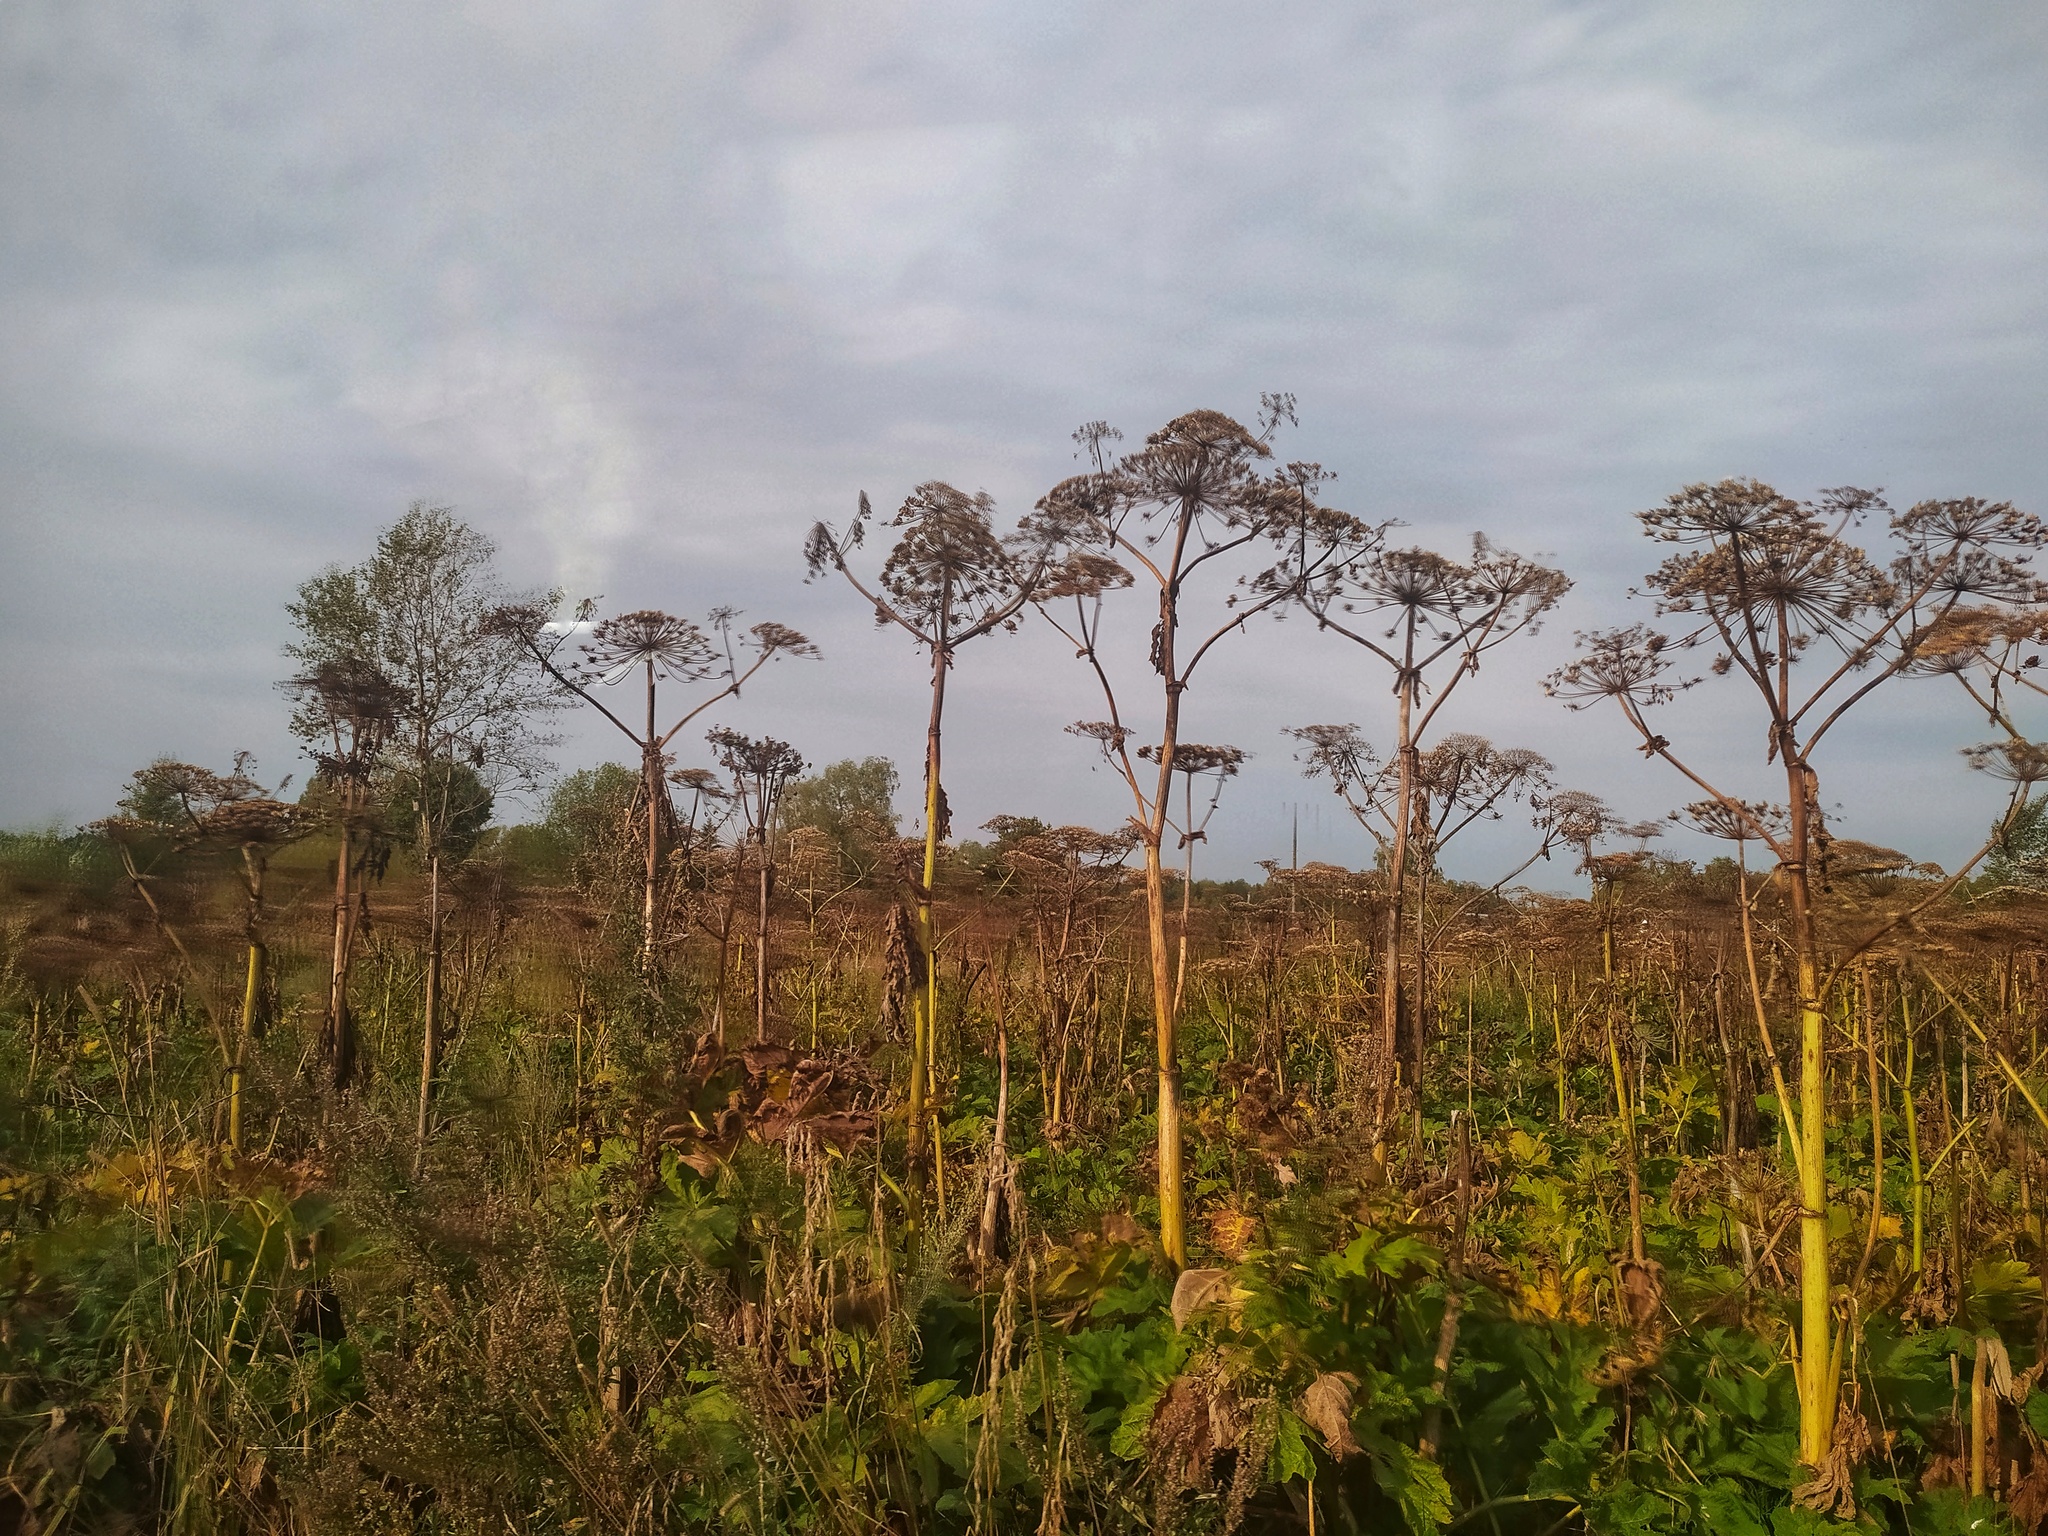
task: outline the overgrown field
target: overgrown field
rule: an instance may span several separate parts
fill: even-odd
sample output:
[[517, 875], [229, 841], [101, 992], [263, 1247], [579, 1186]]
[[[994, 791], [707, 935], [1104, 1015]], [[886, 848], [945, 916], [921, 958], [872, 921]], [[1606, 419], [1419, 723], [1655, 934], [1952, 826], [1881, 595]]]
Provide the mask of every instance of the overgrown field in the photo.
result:
[[[1687, 487], [1638, 519], [1662, 557], [1643, 585], [1652, 621], [1588, 631], [1543, 688], [1665, 772], [1681, 810], [1631, 823], [1538, 753], [1453, 729], [1466, 681], [1559, 608], [1572, 582], [1481, 537], [1455, 560], [1327, 505], [1321, 466], [1274, 459], [1292, 397], [1266, 396], [1256, 432], [1212, 410], [1179, 416], [1127, 453], [1102, 422], [1074, 434], [1083, 467], [1002, 534], [991, 501], [934, 481], [804, 543], [810, 574], [855, 599], [931, 679], [915, 839], [898, 837], [897, 770], [881, 757], [811, 768], [793, 744], [700, 721], [819, 649], [787, 625], [579, 606], [498, 585], [490, 542], [443, 509], [413, 508], [360, 566], [319, 572], [289, 600], [292, 726], [315, 770], [293, 802], [240, 755], [226, 773], [165, 758], [141, 768], [105, 821], [0, 843], [0, 1532], [1140, 1532], [2027, 1532], [2048, 1521], [2048, 1073], [2043, 1072], [2048, 750], [2035, 739], [2048, 590], [2032, 569], [2048, 526], [2007, 504], [1957, 497], [1896, 509], [1850, 487], [1798, 502], [1751, 480]], [[1375, 723], [1303, 723], [1291, 748], [1374, 840], [1372, 869], [1266, 864], [1259, 883], [1197, 881], [1197, 850], [1246, 754], [1183, 721], [1202, 660], [1283, 612]], [[1008, 815], [955, 831], [942, 776], [947, 683], [961, 654], [1028, 622], [1055, 627], [1091, 711], [1068, 734], [1130, 798], [1124, 824], [1098, 830]], [[1960, 688], [1986, 723], [1956, 781], [1989, 786], [1986, 841], [1947, 872], [1843, 833], [1842, 797], [1885, 804], [1881, 772], [1837, 773], [1830, 732], [1869, 700]], [[628, 761], [552, 779], [545, 717], [565, 708], [619, 732]], [[1461, 882], [1445, 852], [1467, 827], [1506, 818], [1527, 828], [1526, 861], [1490, 884]], [[1672, 820], [1731, 849], [1700, 867], [1651, 851]], [[1543, 896], [1515, 882], [1553, 855], [1585, 897]], [[546, 793], [533, 825], [491, 825], [512, 789]], [[1696, 685], [1734, 704], [1659, 713]]]
[[[1353, 1065], [1371, 1005], [1374, 878], [1313, 866], [1240, 894], [1197, 892], [1186, 994], [1192, 1253], [1179, 1274], [1157, 1249], [1142, 914], [1118, 865], [1063, 857], [1075, 835], [1028, 831], [947, 865], [937, 893], [950, 918], [932, 1063], [932, 1177], [913, 1200], [903, 1168], [908, 1035], [891, 1003], [885, 894], [786, 883], [774, 933], [774, 1043], [716, 1042], [714, 944], [699, 933], [658, 988], [638, 980], [630, 931], [513, 837], [465, 874], [447, 970], [454, 1018], [443, 1100], [417, 1172], [413, 1128], [422, 974], [417, 873], [390, 871], [357, 969], [363, 1072], [348, 1096], [325, 1093], [315, 1067], [325, 964], [316, 843], [289, 853], [270, 944], [277, 991], [247, 1062], [244, 1151], [227, 1151], [224, 1037], [241, 974], [231, 887], [200, 864], [157, 893], [183, 962], [92, 836], [10, 845], [4, 1035], [6, 1456], [11, 1520], [26, 1529], [812, 1530], [1481, 1529], [1508, 1532], [1820, 1529], [1797, 1489], [1795, 1180], [1747, 970], [1754, 954], [1765, 1014], [1782, 1014], [1787, 988], [1768, 894], [1744, 950], [1734, 869], [1641, 864], [1595, 903], [1487, 898], [1433, 938], [1421, 1102], [1374, 1162]], [[1829, 1018], [1831, 1231], [1846, 1429], [1834, 1515], [1916, 1532], [2031, 1527], [2044, 1509], [2042, 1355], [2043, 1124], [2022, 1090], [2040, 1053], [2037, 904], [1953, 902], [1905, 949], [1869, 956]], [[1911, 877], [1845, 880], [1876, 903]], [[727, 1014], [753, 972], [732, 955]]]

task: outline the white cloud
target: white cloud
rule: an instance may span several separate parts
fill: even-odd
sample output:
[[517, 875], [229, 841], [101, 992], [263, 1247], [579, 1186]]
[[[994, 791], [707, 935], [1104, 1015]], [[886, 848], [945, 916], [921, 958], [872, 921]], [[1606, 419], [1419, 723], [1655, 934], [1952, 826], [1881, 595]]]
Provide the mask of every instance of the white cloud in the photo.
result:
[[525, 518], [552, 554], [546, 581], [575, 594], [603, 591], [620, 545], [640, 528], [636, 498], [641, 477], [641, 456], [633, 426], [587, 366], [559, 351], [478, 330], [454, 339], [402, 372], [359, 380], [345, 403], [369, 417], [425, 463], [435, 464], [447, 481], [483, 492], [501, 509]]

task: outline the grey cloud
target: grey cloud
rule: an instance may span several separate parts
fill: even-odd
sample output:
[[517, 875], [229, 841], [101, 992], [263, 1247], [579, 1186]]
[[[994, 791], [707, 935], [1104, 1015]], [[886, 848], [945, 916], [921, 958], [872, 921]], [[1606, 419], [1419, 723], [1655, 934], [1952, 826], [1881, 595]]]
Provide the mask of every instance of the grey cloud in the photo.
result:
[[[280, 771], [293, 760], [273, 684], [290, 588], [325, 561], [354, 559], [411, 499], [451, 502], [500, 541], [511, 578], [693, 612], [726, 600], [818, 631], [830, 659], [780, 668], [731, 717], [793, 738], [813, 756], [916, 751], [918, 669], [840, 591], [800, 585], [795, 541], [865, 488], [885, 505], [931, 476], [989, 489], [1014, 514], [1066, 469], [1072, 424], [1103, 415], [1135, 434], [1196, 403], [1249, 413], [1261, 388], [1297, 391], [1304, 425], [1289, 449], [1339, 469], [1338, 502], [1448, 544], [1479, 528], [1561, 558], [1581, 585], [1529, 654], [1496, 665], [1458, 723], [1549, 751], [1567, 775], [1646, 813], [1683, 796], [1597, 715], [1566, 716], [1532, 687], [1580, 625], [1614, 618], [1650, 555], [1627, 516], [1688, 480], [1752, 472], [1796, 492], [1850, 481], [1916, 496], [1978, 492], [2041, 506], [2048, 232], [2048, 22], [2033, 8], [1280, 5], [540, 4], [103, 7], [31, 0], [0, 15], [0, 594], [10, 638], [0, 822], [98, 815], [130, 769], [160, 750], [213, 759], [248, 744]], [[955, 751], [963, 821], [1008, 809], [1115, 820], [1117, 795], [1061, 725], [1098, 712], [1080, 673], [1043, 632], [963, 660]], [[1381, 685], [1294, 623], [1249, 635], [1193, 700], [1200, 734], [1259, 754], [1217, 819], [1219, 869], [1278, 853], [1283, 807], [1309, 798], [1277, 730], [1315, 718], [1383, 726]], [[1969, 716], [1928, 689], [1840, 748], [1844, 810], [1925, 854], [1952, 857], [1990, 813], [1988, 787], [1956, 781]], [[1681, 718], [1728, 765], [1748, 760], [1747, 726], [1694, 695]], [[1363, 859], [1362, 841], [1325, 816], [1326, 856]], [[565, 764], [613, 750], [579, 725]]]

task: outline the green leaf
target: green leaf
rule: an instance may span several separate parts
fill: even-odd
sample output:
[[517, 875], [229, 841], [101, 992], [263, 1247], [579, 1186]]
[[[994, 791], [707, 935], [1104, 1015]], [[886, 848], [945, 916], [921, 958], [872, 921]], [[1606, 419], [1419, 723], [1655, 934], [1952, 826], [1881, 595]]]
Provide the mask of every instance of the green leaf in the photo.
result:
[[1605, 1442], [1615, 1416], [1611, 1409], [1601, 1408], [1590, 1412], [1575, 1433], [1559, 1435], [1547, 1444], [1529, 1479], [1529, 1493], [1561, 1493], [1582, 1500], [1589, 1497], [1594, 1484], [1596, 1467], [1604, 1451]]
[[1796, 1505], [1790, 1505], [1772, 1512], [1770, 1529], [1771, 1536], [1828, 1536], [1843, 1531], [1845, 1527], [1828, 1516]]
[[1414, 1536], [1434, 1536], [1452, 1516], [1452, 1495], [1441, 1468], [1405, 1445], [1376, 1434], [1368, 1442], [1373, 1452], [1373, 1473], [1381, 1489], [1398, 1503]]
[[1770, 1530], [1749, 1503], [1740, 1485], [1729, 1479], [1717, 1479], [1698, 1490], [1696, 1505], [1702, 1527], [1718, 1536], [1771, 1536]]
[[1141, 1460], [1145, 1453], [1144, 1439], [1165, 1384], [1163, 1382], [1129, 1404], [1122, 1413], [1111, 1439], [1111, 1452], [1124, 1460]]
[[126, 1432], [118, 1428], [101, 1435], [85, 1458], [81, 1482], [97, 1481], [114, 1465], [116, 1457], [115, 1438]]
[[1268, 1462], [1268, 1475], [1277, 1482], [1312, 1478], [1315, 1470], [1314, 1454], [1304, 1433], [1306, 1426], [1299, 1416], [1283, 1408], [1279, 1410], [1274, 1439]]

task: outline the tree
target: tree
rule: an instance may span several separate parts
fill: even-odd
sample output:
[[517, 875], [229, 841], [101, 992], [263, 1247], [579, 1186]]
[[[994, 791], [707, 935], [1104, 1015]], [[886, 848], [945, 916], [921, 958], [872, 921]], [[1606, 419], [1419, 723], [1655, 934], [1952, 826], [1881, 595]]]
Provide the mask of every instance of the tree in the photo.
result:
[[[716, 728], [706, 735], [731, 780], [730, 797], [739, 805], [747, 830], [747, 839], [757, 850], [759, 861], [755, 967], [756, 1041], [766, 1041], [768, 1017], [768, 957], [769, 923], [774, 874], [770, 835], [784, 790], [805, 770], [806, 763], [791, 745], [772, 738], [753, 739], [726, 728]], [[745, 869], [743, 858], [735, 875]]]
[[[2016, 736], [1976, 751], [1972, 761], [2015, 784], [2005, 817], [1991, 839], [1957, 874], [1824, 965], [1816, 905], [1827, 894], [1832, 839], [1823, 810], [1816, 752], [1835, 725], [1880, 688], [1948, 653], [1957, 614], [1973, 606], [2018, 618], [2045, 600], [2030, 561], [2048, 537], [2040, 521], [2005, 504], [1966, 499], [1924, 502], [1895, 514], [1876, 492], [1845, 488], [1823, 492], [1817, 501], [1796, 501], [1753, 479], [1691, 485], [1638, 517], [1649, 537], [1676, 548], [1646, 580], [1660, 615], [1679, 617], [1686, 626], [1673, 636], [1640, 625], [1582, 635], [1583, 655], [1551, 677], [1548, 689], [1576, 709], [1610, 699], [1637, 733], [1645, 755], [1665, 762], [1774, 854], [1787, 916], [1800, 1050], [1798, 1133], [1793, 1143], [1801, 1194], [1801, 1316], [1798, 1358], [1802, 1461], [1818, 1470], [1832, 1448], [1840, 1359], [1833, 1330], [1828, 1223], [1826, 1005], [1834, 985], [1871, 944], [1944, 895], [1988, 853], [2024, 803], [2027, 785], [2048, 776], [2043, 753]], [[1677, 656], [1700, 645], [1714, 652], [1711, 675], [1745, 682], [1763, 714], [1766, 765], [1784, 776], [1783, 824], [1712, 781], [1651, 724], [1648, 712], [1701, 681], [1671, 676]], [[1883, 567], [1847, 536], [1863, 520], [1884, 514], [1894, 555]]]
[[827, 839], [836, 854], [841, 874], [850, 881], [865, 880], [879, 864], [884, 847], [896, 837], [897, 818], [892, 801], [900, 783], [896, 766], [886, 757], [872, 756], [862, 759], [846, 759], [828, 765], [815, 776], [788, 784], [781, 799], [780, 822], [785, 830], [809, 827]]
[[446, 760], [428, 763], [423, 772], [394, 775], [386, 786], [385, 817], [397, 843], [411, 852], [422, 868], [431, 868], [438, 857], [453, 866], [474, 853], [491, 821], [498, 793], [469, 762]]
[[390, 831], [411, 849], [428, 875], [426, 964], [416, 1144], [424, 1155], [443, 1043], [444, 873], [473, 847], [499, 790], [537, 786], [549, 742], [534, 730], [534, 717], [560, 703], [553, 685], [537, 672], [524, 648], [492, 620], [507, 604], [553, 605], [557, 595], [508, 594], [495, 574], [493, 543], [446, 508], [416, 504], [380, 534], [375, 552], [358, 567], [329, 569], [302, 586], [291, 611], [303, 637], [287, 652], [305, 663], [356, 658], [376, 665], [396, 690], [397, 721], [383, 757]]
[[[1293, 421], [1293, 398], [1267, 395], [1259, 435], [1219, 412], [1201, 410], [1177, 418], [1149, 436], [1143, 448], [1110, 463], [1108, 446], [1120, 436], [1104, 423], [1089, 423], [1074, 435], [1095, 469], [1062, 482], [1037, 505], [1035, 535], [1072, 552], [1059, 579], [1040, 589], [1037, 604], [1094, 672], [1108, 710], [1107, 720], [1081, 722], [1069, 729], [1094, 743], [1132, 795], [1132, 824], [1143, 855], [1156, 1048], [1158, 1167], [1161, 1245], [1173, 1264], [1186, 1259], [1178, 1021], [1162, 856], [1178, 755], [1184, 697], [1200, 664], [1222, 639], [1260, 613], [1280, 608], [1327, 574], [1328, 565], [1368, 542], [1371, 533], [1353, 517], [1322, 506], [1316, 498], [1326, 474], [1316, 464], [1292, 463], [1268, 476], [1259, 466], [1273, 455], [1268, 441], [1281, 420]], [[1146, 661], [1158, 685], [1158, 742], [1136, 740], [1121, 700], [1133, 694], [1114, 680], [1101, 643], [1105, 594], [1134, 584], [1140, 571], [1157, 608]], [[1235, 568], [1239, 572], [1205, 608], [1194, 601], [1206, 583]], [[1242, 558], [1262, 549], [1273, 563], [1244, 570]], [[1178, 633], [1185, 621], [1195, 626], [1194, 642], [1185, 646]], [[1069, 601], [1071, 617], [1056, 615]]]
[[1985, 863], [1985, 876], [1994, 888], [2012, 887], [2030, 891], [2048, 890], [2048, 797], [2037, 796], [2030, 799], [2011, 820]]
[[1302, 600], [1322, 630], [1349, 640], [1390, 670], [1394, 700], [1390, 783], [1385, 785], [1390, 833], [1385, 849], [1387, 896], [1383, 919], [1380, 1019], [1371, 1074], [1376, 1088], [1371, 1139], [1381, 1151], [1391, 1114], [1400, 1040], [1414, 1040], [1414, 1062], [1423, 1059], [1416, 1002], [1421, 980], [1419, 953], [1412, 970], [1405, 960], [1403, 942], [1417, 840], [1429, 836], [1423, 743], [1461, 682], [1477, 673], [1487, 654], [1517, 636], [1532, 632], [1571, 585], [1562, 573], [1491, 545], [1484, 536], [1475, 536], [1471, 561], [1462, 563], [1422, 548], [1388, 549], [1377, 527], [1356, 548], [1301, 585]]
[[639, 770], [612, 762], [568, 774], [550, 789], [542, 803], [538, 829], [545, 856], [558, 863], [578, 886], [586, 890], [630, 876], [637, 886], [637, 872], [622, 868], [626, 862], [619, 846], [621, 830], [629, 827], [641, 783]]
[[926, 743], [924, 861], [917, 901], [925, 985], [915, 1014], [906, 1156], [912, 1181], [921, 1181], [929, 1058], [935, 1047], [937, 1003], [937, 937], [932, 910], [938, 846], [950, 834], [950, 815], [941, 782], [942, 730], [947, 675], [959, 646], [998, 630], [1014, 632], [1016, 616], [1046, 582], [1057, 558], [1059, 540], [1045, 521], [1028, 522], [1006, 541], [993, 528], [994, 501], [985, 492], [971, 496], [942, 481], [918, 485], [886, 526], [903, 530], [871, 586], [848, 565], [847, 554], [861, 545], [874, 514], [865, 492], [860, 495], [858, 513], [843, 538], [823, 521], [813, 526], [804, 546], [811, 579], [833, 568], [872, 606], [878, 626], [895, 624], [931, 657], [931, 700]]
[[[721, 699], [738, 696], [744, 684], [778, 655], [818, 658], [820, 650], [798, 631], [770, 621], [751, 626], [742, 642], [732, 633], [739, 611], [723, 607], [711, 610], [707, 628], [658, 610], [638, 610], [593, 625], [579, 663], [561, 664], [556, 657], [569, 636], [589, 621], [595, 605], [588, 601], [578, 607], [575, 624], [560, 627], [549, 622], [547, 609], [531, 604], [505, 606], [493, 618], [493, 627], [516, 638], [561, 688], [595, 708], [637, 746], [641, 758], [638, 814], [644, 832], [641, 920], [641, 973], [651, 986], [657, 973], [663, 847], [675, 822], [668, 790], [666, 746], [688, 724]], [[592, 687], [617, 685], [637, 672], [645, 687], [645, 726], [637, 731], [591, 692]], [[658, 728], [657, 688], [662, 681], [685, 683], [722, 682], [665, 730]], [[742, 645], [753, 653], [742, 666]]]

